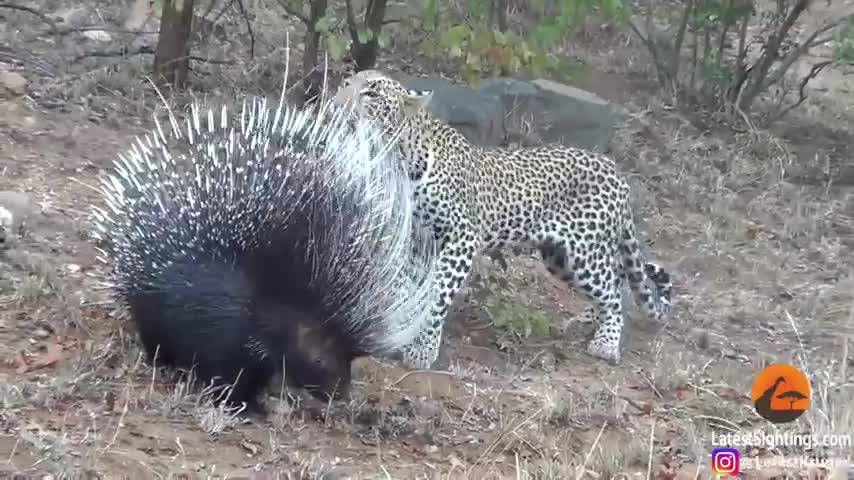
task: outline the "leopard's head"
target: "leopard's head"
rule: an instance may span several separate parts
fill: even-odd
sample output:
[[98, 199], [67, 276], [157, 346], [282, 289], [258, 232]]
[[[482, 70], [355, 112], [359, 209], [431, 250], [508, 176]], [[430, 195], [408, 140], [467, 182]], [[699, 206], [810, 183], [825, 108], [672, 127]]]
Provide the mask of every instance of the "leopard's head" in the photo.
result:
[[370, 118], [377, 122], [384, 129], [395, 129], [407, 125], [425, 112], [432, 98], [432, 91], [420, 91], [409, 89], [396, 80], [376, 70], [364, 70], [344, 80], [338, 90], [334, 98], [338, 104], [348, 106], [360, 116]]

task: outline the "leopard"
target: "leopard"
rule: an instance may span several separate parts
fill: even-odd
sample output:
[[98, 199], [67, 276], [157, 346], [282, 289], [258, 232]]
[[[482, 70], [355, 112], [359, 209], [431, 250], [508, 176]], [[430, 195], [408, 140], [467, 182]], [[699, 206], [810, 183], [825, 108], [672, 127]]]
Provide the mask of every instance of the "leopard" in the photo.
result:
[[624, 328], [622, 289], [627, 282], [644, 314], [661, 323], [672, 313], [672, 275], [657, 263], [643, 261], [630, 199], [630, 186], [621, 176], [613, 159], [587, 149], [557, 145], [531, 146], [514, 148], [477, 146], [468, 140], [460, 131], [435, 116], [429, 108], [433, 91], [410, 89], [381, 70], [367, 69], [344, 78], [333, 96], [338, 105], [377, 123], [390, 148], [397, 148], [412, 182], [419, 224], [431, 229], [437, 241], [439, 267], [432, 286], [436, 301], [420, 334], [399, 353], [403, 364], [409, 368], [428, 369], [437, 361], [445, 321], [451, 305], [472, 270], [475, 257], [511, 249], [537, 249], [548, 272], [577, 291], [588, 301], [579, 320], [597, 325], [585, 351], [592, 356], [615, 365], [621, 362], [620, 344]]

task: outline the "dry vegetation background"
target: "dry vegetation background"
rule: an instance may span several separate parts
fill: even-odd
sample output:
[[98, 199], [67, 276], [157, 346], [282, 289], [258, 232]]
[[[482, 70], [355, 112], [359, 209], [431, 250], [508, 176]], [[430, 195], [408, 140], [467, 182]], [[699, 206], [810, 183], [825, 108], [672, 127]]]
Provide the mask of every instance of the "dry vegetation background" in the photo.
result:
[[[267, 420], [251, 420], [210, 406], [203, 394], [144, 364], [132, 330], [116, 318], [97, 282], [104, 272], [87, 237], [86, 209], [99, 199], [91, 187], [98, 173], [163, 111], [146, 79], [152, 55], [131, 54], [156, 41], [156, 27], [135, 15], [131, 2], [67, 2], [36, 0], [25, 4], [42, 15], [0, 7], [0, 72], [19, 72], [27, 84], [4, 91], [0, 104], [0, 190], [20, 192], [31, 213], [24, 231], [0, 256], [0, 478], [182, 478], [516, 478], [521, 479], [708, 478], [712, 432], [747, 431], [854, 434], [854, 391], [848, 347], [854, 328], [851, 270], [854, 235], [854, 75], [839, 66], [825, 69], [812, 85], [808, 102], [780, 121], [760, 128], [710, 111], [657, 89], [647, 53], [631, 35], [594, 15], [557, 48], [560, 55], [583, 63], [572, 82], [624, 107], [627, 120], [618, 127], [611, 151], [633, 184], [648, 251], [676, 275], [675, 313], [665, 326], [652, 325], [631, 307], [623, 364], [611, 367], [582, 353], [592, 327], [570, 321], [582, 306], [575, 295], [548, 276], [535, 257], [512, 257], [507, 273], [484, 261], [453, 315], [442, 354], [446, 372], [405, 372], [394, 364], [368, 360], [358, 363], [352, 402], [323, 406], [292, 391], [297, 403], [270, 399], [273, 412]], [[209, 30], [192, 54], [221, 62], [194, 61], [187, 92], [173, 96], [176, 106], [189, 97], [228, 102], [246, 93], [277, 95], [284, 69], [284, 32], [292, 34], [292, 72], [299, 72], [301, 22], [282, 15], [277, 2], [243, 1], [255, 42], [251, 59], [247, 25], [237, 8], [218, 1], [208, 12]], [[756, 416], [750, 401], [750, 383], [764, 364], [790, 362], [808, 370], [814, 385], [812, 407], [798, 422], [777, 428]], [[425, 60], [402, 25], [388, 26], [391, 45], [380, 51], [379, 67], [411, 74], [458, 76], [447, 64]], [[794, 469], [767, 468], [751, 474], [757, 477], [851, 478], [851, 470], [806, 467]], [[783, 447], [776, 451], [755, 448], [743, 456], [804, 455], [849, 459], [854, 450]], [[803, 21], [815, 23], [853, 11], [854, 4], [814, 2]]]

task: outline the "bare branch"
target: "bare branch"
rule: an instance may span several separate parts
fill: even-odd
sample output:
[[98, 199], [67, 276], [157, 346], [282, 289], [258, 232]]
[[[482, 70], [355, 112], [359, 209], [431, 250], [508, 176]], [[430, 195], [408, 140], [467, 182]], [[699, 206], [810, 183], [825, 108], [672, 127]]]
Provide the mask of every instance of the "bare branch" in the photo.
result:
[[649, 36], [647, 37], [643, 35], [633, 19], [629, 18], [628, 23], [632, 31], [641, 41], [645, 45], [653, 59], [653, 61], [656, 66], [656, 70], [659, 82], [663, 86], [667, 86], [669, 79], [664, 75], [668, 67], [662, 61], [660, 57], [658, 48], [654, 41], [655, 35], [649, 31], [652, 29], [651, 23], [647, 21], [649, 30], [647, 32]]
[[694, 0], [688, 0], [684, 8], [683, 14], [676, 37], [671, 58], [671, 66], [672, 74], [675, 79], [678, 76], [682, 51], [682, 47], [690, 16], [694, 8]]
[[[211, 35], [215, 31], [215, 26], [220, 19], [232, 5], [235, 0], [230, 0], [228, 4], [219, 11], [219, 13], [210, 21], [211, 29], [203, 38], [199, 32], [200, 40], [198, 45], [206, 45], [209, 43], [208, 41]], [[206, 19], [215, 6], [216, 4], [216, 0], [212, 0], [207, 10], [201, 15], [196, 18], [202, 19]]]
[[355, 15], [352, 4], [352, 0], [345, 0], [346, 12], [346, 17], [348, 28], [353, 44], [358, 44], [358, 27], [356, 21]]
[[8, 9], [21, 11], [29, 13], [37, 17], [50, 26], [50, 31], [49, 33], [54, 35], [58, 46], [62, 40], [60, 32], [57, 27], [56, 23], [48, 16], [33, 8], [4, 2], [0, 2], [0, 8], [4, 8]]
[[23, 11], [34, 15], [47, 24], [51, 27], [51, 33], [57, 33], [58, 31], [57, 27], [55, 22], [46, 15], [35, 9], [30, 7], [8, 3], [2, 2], [0, 4], [0, 8], [12, 9], [13, 10]]
[[[130, 57], [138, 55], [150, 54], [154, 54], [155, 50], [149, 46], [143, 46], [136, 49], [132, 50], [123, 47], [113, 50], [95, 51], [82, 54], [72, 59], [71, 64], [87, 58], [100, 58], [123, 57]], [[234, 62], [230, 60], [220, 60], [190, 55], [176, 59], [177, 60], [190, 59], [188, 60], [217, 65], [234, 65]]]
[[839, 26], [854, 17], [854, 13], [849, 15], [822, 27], [813, 32], [809, 37], [796, 48], [789, 52], [785, 58], [781, 61], [779, 66], [774, 71], [767, 75], [766, 79], [761, 85], [760, 91], [765, 89], [779, 82], [793, 64], [812, 47], [820, 44], [816, 40], [819, 35]]
[[812, 66], [810, 72], [800, 81], [798, 92], [799, 97], [796, 102], [779, 111], [773, 118], [771, 121], [776, 121], [782, 118], [792, 110], [800, 106], [808, 97], [805, 90], [808, 83], [812, 80], [826, 67], [832, 64], [834, 61], [823, 61]]
[[25, 51], [16, 50], [10, 47], [0, 46], [0, 62], [4, 62], [18, 64], [24, 64], [38, 72], [47, 76], [56, 76], [56, 67], [42, 58]]
[[252, 28], [251, 22], [245, 9], [242, 0], [236, 0], [238, 7], [247, 27], [250, 40], [250, 59], [254, 59], [255, 47], [256, 40]]
[[[809, 0], [798, 0], [788, 13], [780, 26], [770, 36], [765, 45], [765, 49], [751, 70], [746, 79], [748, 83], [742, 92], [738, 107], [744, 111], [748, 110], [750, 105], [763, 89], [763, 79], [767, 79], [768, 73], [775, 61], [783, 41], [788, 35], [791, 28], [809, 4]], [[778, 7], [782, 13], [785, 9], [785, 2], [778, 2]]]
[[309, 18], [302, 12], [293, 8], [288, 4], [287, 0], [277, 0], [277, 1], [287, 14], [294, 17], [298, 19], [307, 25], [309, 24]]

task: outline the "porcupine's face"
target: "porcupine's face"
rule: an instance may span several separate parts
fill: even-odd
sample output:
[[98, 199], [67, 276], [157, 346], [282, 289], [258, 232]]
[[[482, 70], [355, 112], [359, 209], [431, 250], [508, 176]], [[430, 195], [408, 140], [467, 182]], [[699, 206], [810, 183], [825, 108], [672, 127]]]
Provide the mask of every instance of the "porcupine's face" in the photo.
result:
[[290, 384], [303, 388], [314, 397], [322, 401], [344, 399], [349, 397], [351, 378], [351, 364], [353, 359], [364, 354], [354, 351], [352, 340], [332, 327], [332, 322], [324, 322], [313, 316], [289, 309], [287, 313], [291, 321], [285, 322], [290, 330], [284, 338], [285, 375]]

